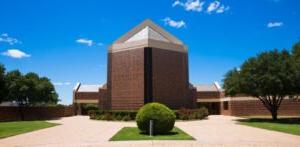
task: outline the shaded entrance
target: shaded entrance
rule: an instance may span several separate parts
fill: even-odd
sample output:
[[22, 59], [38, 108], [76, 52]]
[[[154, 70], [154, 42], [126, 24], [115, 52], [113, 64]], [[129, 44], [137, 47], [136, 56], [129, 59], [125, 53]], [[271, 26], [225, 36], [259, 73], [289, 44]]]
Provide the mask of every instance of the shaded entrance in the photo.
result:
[[197, 104], [198, 108], [205, 107], [208, 109], [209, 113], [210, 114], [214, 115], [218, 115], [222, 114], [220, 112], [220, 102], [198, 102]]

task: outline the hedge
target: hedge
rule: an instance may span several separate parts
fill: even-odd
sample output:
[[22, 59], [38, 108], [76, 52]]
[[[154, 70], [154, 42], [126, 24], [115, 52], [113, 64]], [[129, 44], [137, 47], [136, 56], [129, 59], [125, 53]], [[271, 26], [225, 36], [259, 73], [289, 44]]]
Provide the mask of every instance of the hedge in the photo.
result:
[[182, 108], [176, 111], [175, 110], [176, 117], [177, 119], [182, 120], [200, 120], [205, 118], [209, 115], [208, 110], [207, 108], [203, 107], [202, 108], [196, 109], [190, 109]]
[[119, 120], [126, 121], [135, 120], [135, 116], [136, 118], [137, 111], [133, 110], [90, 110], [89, 113], [90, 119], [101, 120]]
[[[136, 110], [90, 110], [89, 113], [90, 119], [99, 120], [107, 120], [126, 121], [130, 121], [135, 120], [135, 119], [137, 112]], [[182, 108], [178, 110], [173, 110], [176, 116], [176, 119], [179, 120], [198, 120], [205, 119], [209, 114], [207, 108], [203, 107], [202, 108], [194, 109], [190, 109]]]
[[99, 109], [97, 105], [95, 104], [83, 104], [82, 110], [80, 111], [82, 111], [82, 115], [88, 115], [88, 112], [92, 110], [98, 110]]

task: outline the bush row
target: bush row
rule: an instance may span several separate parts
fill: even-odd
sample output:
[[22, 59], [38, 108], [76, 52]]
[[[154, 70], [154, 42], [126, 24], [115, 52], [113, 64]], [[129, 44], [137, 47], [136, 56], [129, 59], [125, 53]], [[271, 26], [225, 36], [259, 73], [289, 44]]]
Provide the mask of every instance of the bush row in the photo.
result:
[[98, 110], [99, 109], [97, 105], [98, 104], [83, 104], [81, 111], [81, 114], [84, 115], [88, 115], [88, 112], [92, 110]]
[[126, 121], [135, 120], [135, 119], [137, 112], [138, 111], [130, 110], [90, 110], [89, 113], [90, 119], [101, 120], [119, 120]]
[[198, 109], [190, 109], [182, 108], [176, 111], [175, 110], [176, 117], [177, 119], [182, 120], [200, 120], [205, 118], [209, 115], [208, 110], [207, 108], [203, 107], [202, 107]]
[[[135, 120], [137, 112], [136, 110], [89, 110], [89, 113], [90, 119], [101, 120], [117, 120], [128, 121]], [[173, 112], [175, 113], [177, 121], [178, 120], [200, 120], [206, 118], [209, 114], [207, 108], [203, 107], [202, 108], [196, 109], [190, 109], [182, 108], [178, 110], [174, 110]]]

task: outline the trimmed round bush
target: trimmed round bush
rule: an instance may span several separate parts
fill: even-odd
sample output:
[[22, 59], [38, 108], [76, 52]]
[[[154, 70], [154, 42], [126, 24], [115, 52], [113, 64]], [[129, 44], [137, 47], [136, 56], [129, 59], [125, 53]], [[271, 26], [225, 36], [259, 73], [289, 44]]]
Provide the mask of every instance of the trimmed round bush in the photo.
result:
[[149, 128], [150, 120], [153, 120], [153, 133], [156, 134], [164, 134], [169, 132], [173, 129], [175, 122], [176, 116], [173, 111], [166, 106], [162, 104], [158, 103], [149, 103], [145, 105], [138, 111], [138, 112], [136, 116], [136, 120], [138, 128], [143, 132], [145, 133], [149, 133]]

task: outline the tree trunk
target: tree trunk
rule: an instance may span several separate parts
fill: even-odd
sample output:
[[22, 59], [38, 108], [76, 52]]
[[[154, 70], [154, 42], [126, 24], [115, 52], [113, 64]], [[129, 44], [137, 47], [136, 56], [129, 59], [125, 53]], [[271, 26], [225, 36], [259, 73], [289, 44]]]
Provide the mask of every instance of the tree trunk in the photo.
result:
[[271, 113], [272, 117], [273, 120], [277, 120], [278, 119], [277, 115], [278, 117], [278, 110], [282, 101], [284, 97], [282, 96], [277, 97], [275, 96], [267, 96], [263, 97], [258, 97], [259, 99], [263, 104], [267, 110]]
[[278, 109], [272, 109], [271, 112], [272, 116], [272, 120], [274, 120], [274, 121], [278, 119], [277, 115], [278, 117], [277, 110]]
[[24, 121], [24, 110], [23, 112], [24, 108], [23, 110], [23, 104], [19, 104], [19, 106], [18, 107], [21, 120], [22, 121]]

